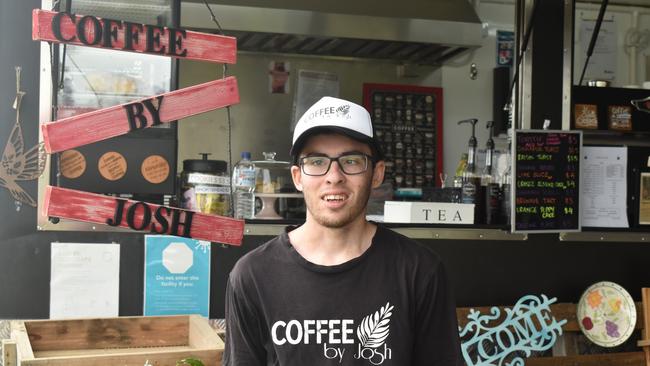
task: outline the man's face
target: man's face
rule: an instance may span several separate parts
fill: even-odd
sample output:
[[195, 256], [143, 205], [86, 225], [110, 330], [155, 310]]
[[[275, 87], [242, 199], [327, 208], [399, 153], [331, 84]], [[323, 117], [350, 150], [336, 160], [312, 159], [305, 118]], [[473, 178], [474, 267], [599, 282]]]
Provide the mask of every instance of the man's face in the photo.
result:
[[[375, 162], [374, 169], [370, 161], [366, 171], [360, 174], [348, 175], [343, 172], [337, 162], [333, 161], [328, 172], [321, 176], [310, 176], [303, 173], [299, 166], [293, 166], [291, 171], [294, 183], [297, 189], [303, 191], [307, 209], [307, 219], [313, 219], [316, 223], [329, 228], [341, 228], [357, 220], [365, 220], [365, 211], [371, 189], [377, 187], [382, 183], [384, 174], [384, 161]], [[340, 134], [320, 134], [311, 137], [307, 140], [301, 152], [300, 157], [321, 155], [319, 156], [337, 157], [346, 153], [363, 153], [371, 156], [371, 150], [369, 146]]]

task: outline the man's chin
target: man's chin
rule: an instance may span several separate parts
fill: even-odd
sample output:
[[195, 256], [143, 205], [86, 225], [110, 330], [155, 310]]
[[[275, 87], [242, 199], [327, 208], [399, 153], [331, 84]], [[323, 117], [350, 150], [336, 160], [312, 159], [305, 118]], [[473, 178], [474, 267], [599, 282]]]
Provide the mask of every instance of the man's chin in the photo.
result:
[[343, 228], [347, 226], [353, 222], [358, 218], [359, 214], [355, 215], [348, 213], [349, 214], [337, 215], [319, 215], [313, 216], [314, 220], [321, 226], [333, 229], [338, 229]]

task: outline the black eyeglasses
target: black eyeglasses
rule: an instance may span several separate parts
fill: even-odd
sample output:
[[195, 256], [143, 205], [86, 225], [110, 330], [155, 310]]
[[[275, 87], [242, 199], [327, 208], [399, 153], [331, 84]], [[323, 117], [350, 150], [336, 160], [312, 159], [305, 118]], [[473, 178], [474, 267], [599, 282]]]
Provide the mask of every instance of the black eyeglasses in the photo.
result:
[[369, 164], [373, 162], [371, 156], [361, 153], [347, 153], [337, 157], [319, 156], [310, 156], [299, 158], [299, 164], [303, 173], [310, 176], [321, 176], [327, 174], [331, 166], [333, 161], [337, 161], [344, 174], [353, 175], [364, 173], [368, 168]]

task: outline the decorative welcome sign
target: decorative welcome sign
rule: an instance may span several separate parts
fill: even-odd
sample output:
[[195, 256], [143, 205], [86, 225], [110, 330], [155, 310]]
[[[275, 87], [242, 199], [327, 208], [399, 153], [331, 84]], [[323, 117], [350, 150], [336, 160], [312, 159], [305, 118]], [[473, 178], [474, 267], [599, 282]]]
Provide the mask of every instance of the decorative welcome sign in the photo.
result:
[[196, 60], [234, 64], [236, 60], [236, 38], [232, 37], [189, 31], [173, 28], [135, 23], [92, 16], [85, 16], [64, 12], [57, 12], [35, 9], [32, 14], [32, 39], [36, 40], [102, 48], [159, 55]]
[[90, 112], [47, 123], [41, 125], [46, 151], [50, 153], [59, 152], [128, 133], [132, 131], [166, 123], [197, 114], [239, 103], [239, 97], [236, 79], [232, 77], [225, 78], [177, 90], [164, 94]]
[[204, 240], [240, 246], [243, 236], [244, 221], [224, 217], [137, 201], [57, 187], [47, 186], [45, 194], [44, 214], [48, 216], [61, 217], [74, 220], [125, 228], [157, 234], [164, 234]]
[[519, 356], [522, 352], [528, 358], [532, 351], [543, 351], [552, 347], [558, 336], [562, 334], [562, 325], [566, 324], [566, 320], [557, 321], [551, 314], [550, 305], [555, 302], [556, 298], [548, 299], [544, 294], [539, 297], [528, 295], [518, 300], [513, 309], [505, 308], [505, 318], [500, 323], [496, 324], [503, 317], [499, 308], [493, 307], [489, 314], [482, 315], [473, 309], [468, 316], [469, 322], [460, 332], [461, 339], [469, 339], [460, 345], [465, 362], [468, 366], [483, 365], [500, 365], [523, 366], [525, 361]]

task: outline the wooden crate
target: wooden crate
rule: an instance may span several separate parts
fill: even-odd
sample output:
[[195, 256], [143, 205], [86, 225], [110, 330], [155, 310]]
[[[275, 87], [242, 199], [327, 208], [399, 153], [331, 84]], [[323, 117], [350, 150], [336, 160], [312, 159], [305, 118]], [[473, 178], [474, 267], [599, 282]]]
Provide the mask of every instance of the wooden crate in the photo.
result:
[[79, 366], [83, 365], [114, 366], [142, 366], [147, 363], [153, 366], [175, 366], [177, 361], [189, 357], [201, 360], [206, 366], [221, 365], [224, 343], [210, 326], [207, 320], [197, 315], [183, 316], [135, 317], [126, 317], [95, 319], [12, 321], [12, 338], [15, 342], [17, 353], [17, 364], [24, 366]]

